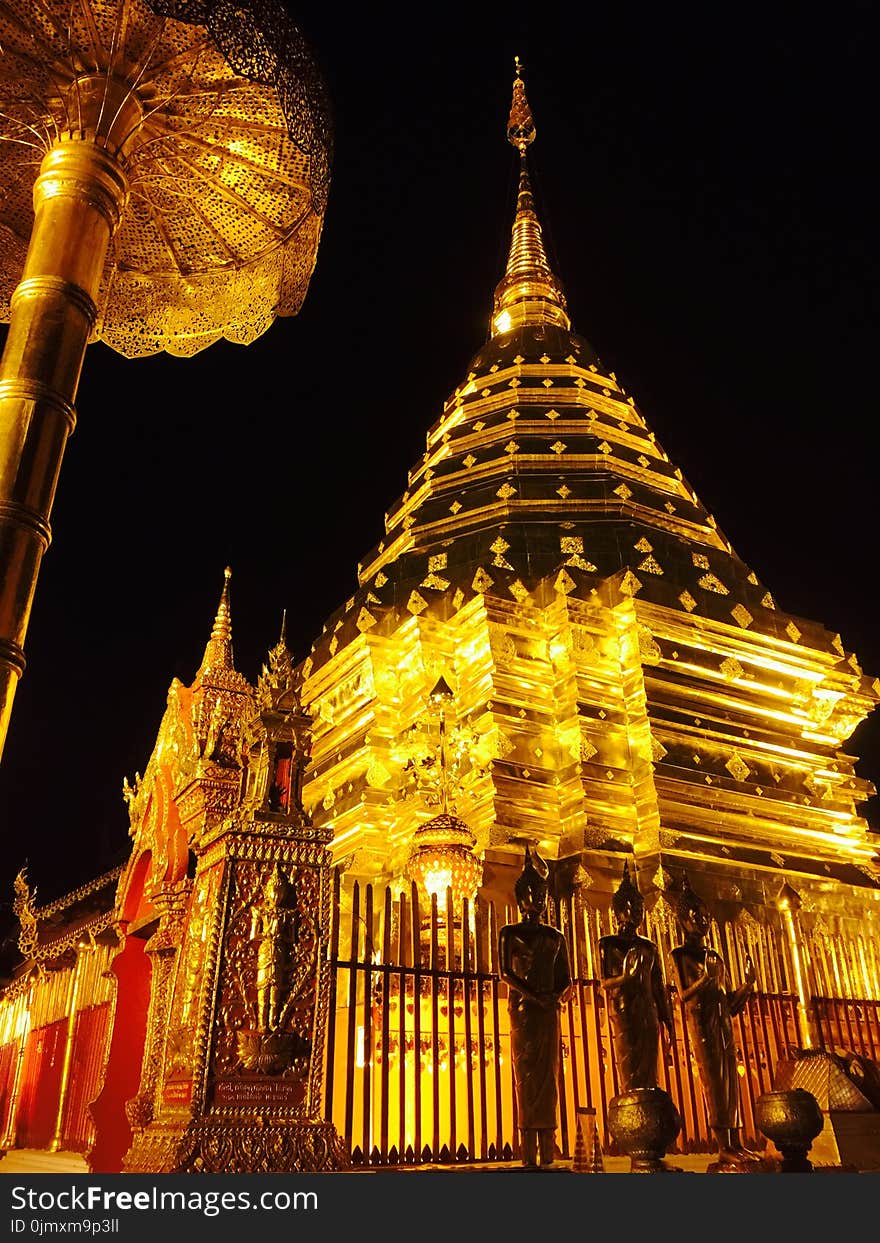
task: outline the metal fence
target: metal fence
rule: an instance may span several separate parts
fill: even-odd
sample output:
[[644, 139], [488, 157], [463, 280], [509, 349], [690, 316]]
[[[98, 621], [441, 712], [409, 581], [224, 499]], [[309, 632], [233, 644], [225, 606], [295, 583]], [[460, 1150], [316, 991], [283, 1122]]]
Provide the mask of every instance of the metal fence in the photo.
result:
[[[480, 900], [454, 908], [451, 900], [420, 909], [416, 889], [397, 895], [356, 883], [346, 895], [336, 873], [330, 947], [331, 989], [327, 1052], [326, 1109], [348, 1144], [355, 1164], [460, 1163], [508, 1160], [518, 1155], [519, 1145], [505, 986], [500, 982], [497, 955], [499, 927], [519, 917]], [[574, 1154], [578, 1110], [593, 1108], [604, 1151], [614, 1151], [607, 1129], [607, 1108], [619, 1088], [607, 1009], [599, 980], [598, 940], [612, 931], [608, 913], [569, 898], [549, 913], [568, 941], [574, 987], [562, 1011], [557, 1142], [563, 1158]], [[755, 1100], [771, 1088], [776, 1065], [798, 1047], [796, 978], [784, 934], [748, 917], [711, 927], [710, 941], [726, 960], [734, 988], [744, 977], [746, 953], [753, 959], [757, 977], [755, 992], [734, 1024], [741, 1088], [744, 1140], [761, 1143], [754, 1121]], [[818, 968], [830, 952], [818, 933], [804, 941], [819, 1043], [830, 1049], [850, 1049], [874, 1057], [880, 1049], [880, 997], [829, 997], [818, 990], [826, 980]], [[660, 1084], [675, 1100], [682, 1118], [679, 1152], [709, 1151], [712, 1139], [682, 1006], [668, 980], [675, 1038], [661, 1049]], [[659, 945], [664, 972], [680, 935], [662, 903], [647, 920], [647, 935]], [[869, 981], [865, 974], [847, 980], [851, 988]], [[834, 987], [844, 989], [840, 968]]]

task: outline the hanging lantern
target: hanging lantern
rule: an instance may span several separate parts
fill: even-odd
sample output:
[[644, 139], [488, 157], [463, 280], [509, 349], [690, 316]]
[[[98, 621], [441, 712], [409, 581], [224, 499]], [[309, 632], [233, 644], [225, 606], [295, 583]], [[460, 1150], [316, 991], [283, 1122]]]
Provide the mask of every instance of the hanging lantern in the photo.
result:
[[453, 909], [459, 911], [464, 898], [473, 903], [481, 882], [483, 865], [474, 853], [476, 837], [466, 823], [454, 815], [442, 813], [421, 826], [413, 835], [413, 848], [405, 867], [405, 876], [417, 885], [420, 897], [429, 909], [432, 897], [436, 897], [439, 911], [444, 911], [448, 890], [452, 889]]

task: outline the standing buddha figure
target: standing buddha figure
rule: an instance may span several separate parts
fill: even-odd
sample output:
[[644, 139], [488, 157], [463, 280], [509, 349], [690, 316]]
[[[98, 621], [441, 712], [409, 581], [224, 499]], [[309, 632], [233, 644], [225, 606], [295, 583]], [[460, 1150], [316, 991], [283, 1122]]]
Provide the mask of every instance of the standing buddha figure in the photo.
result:
[[559, 1010], [572, 985], [566, 941], [561, 931], [543, 922], [548, 892], [548, 865], [526, 846], [524, 867], [514, 887], [521, 922], [504, 926], [499, 933], [500, 978], [507, 983], [513, 1065], [519, 1124], [522, 1136], [522, 1164], [529, 1167], [552, 1165], [554, 1158], [557, 1105], [557, 1084], [559, 1045]]
[[745, 1149], [740, 1140], [740, 1111], [738, 1069], [732, 1019], [743, 1010], [754, 987], [755, 975], [750, 957], [746, 954], [744, 983], [731, 991], [723, 957], [704, 943], [711, 924], [710, 914], [704, 902], [691, 888], [686, 875], [677, 902], [677, 917], [685, 935], [683, 943], [672, 951], [680, 997], [685, 1007], [688, 1031], [696, 1059], [710, 1124], [719, 1149], [719, 1161], [711, 1168], [716, 1172], [758, 1172], [765, 1168], [759, 1156]]
[[621, 1093], [658, 1086], [657, 1068], [661, 1023], [672, 1040], [672, 1018], [656, 945], [636, 932], [644, 917], [644, 899], [631, 878], [625, 861], [622, 880], [612, 899], [612, 910], [617, 933], [600, 938], [599, 942], [601, 985], [606, 995]]

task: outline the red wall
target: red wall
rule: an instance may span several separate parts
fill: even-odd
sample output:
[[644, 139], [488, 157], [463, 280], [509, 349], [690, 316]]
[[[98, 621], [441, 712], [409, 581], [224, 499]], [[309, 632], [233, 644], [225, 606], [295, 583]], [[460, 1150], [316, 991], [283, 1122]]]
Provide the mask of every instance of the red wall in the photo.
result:
[[98, 1094], [107, 1044], [106, 1040], [110, 1008], [110, 1004], [106, 1002], [78, 1012], [76, 1016], [70, 1075], [63, 1126], [63, 1148], [69, 1151], [86, 1152], [94, 1135], [94, 1126], [88, 1107]]
[[144, 950], [145, 942], [138, 937], [127, 937], [123, 951], [114, 960], [111, 969], [117, 980], [117, 995], [109, 1055], [102, 1090], [89, 1110], [95, 1125], [95, 1142], [87, 1155], [91, 1171], [97, 1173], [115, 1173], [121, 1171], [123, 1158], [131, 1144], [132, 1132], [125, 1111], [125, 1102], [138, 1094], [145, 1041], [146, 1025], [150, 994], [151, 966]]
[[16, 1148], [48, 1148], [54, 1137], [57, 1120], [63, 1062], [69, 1020], [64, 1018], [46, 1026], [32, 1030], [27, 1037], [21, 1081], [21, 1098], [16, 1127]]

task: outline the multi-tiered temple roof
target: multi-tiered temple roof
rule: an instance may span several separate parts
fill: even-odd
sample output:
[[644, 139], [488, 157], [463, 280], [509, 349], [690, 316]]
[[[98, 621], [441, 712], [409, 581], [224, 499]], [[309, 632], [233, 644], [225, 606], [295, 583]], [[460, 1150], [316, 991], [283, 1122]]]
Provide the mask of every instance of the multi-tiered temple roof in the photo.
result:
[[508, 136], [520, 154], [520, 180], [507, 269], [495, 293], [490, 336], [427, 435], [426, 451], [409, 475], [408, 488], [387, 513], [385, 538], [360, 563], [358, 591], [329, 621], [304, 666], [306, 702], [316, 719], [312, 777], [306, 793], [318, 818], [333, 820], [340, 855], [351, 849], [367, 871], [394, 873], [422, 811], [401, 793], [402, 737], [419, 717], [426, 689], [442, 673], [456, 691], [459, 716], [483, 739], [488, 760], [475, 768], [468, 811], [483, 845], [533, 840], [560, 856], [605, 843], [656, 858], [669, 851], [772, 869], [783, 865], [865, 884], [875, 848], [854, 808], [872, 791], [838, 749], [877, 701], [880, 684], [866, 677], [839, 637], [819, 624], [786, 613], [733, 547], [649, 428], [635, 401], [586, 341], [571, 330], [562, 284], [549, 265], [529, 182], [525, 150], [536, 132], [518, 73]]

